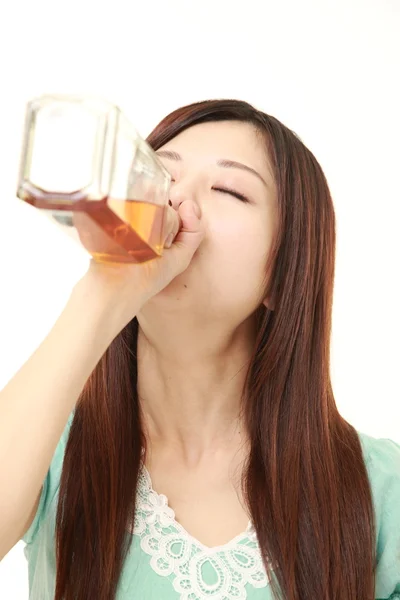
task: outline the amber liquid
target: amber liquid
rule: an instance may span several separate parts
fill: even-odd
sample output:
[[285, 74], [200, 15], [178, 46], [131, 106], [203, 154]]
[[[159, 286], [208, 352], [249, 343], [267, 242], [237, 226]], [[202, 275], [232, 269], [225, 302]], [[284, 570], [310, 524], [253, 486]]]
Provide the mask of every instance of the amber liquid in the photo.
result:
[[66, 213], [70, 218], [71, 226], [67, 230], [74, 230], [73, 234], [77, 233], [81, 243], [96, 261], [110, 263], [141, 263], [162, 255], [163, 246], [162, 235], [166, 207], [143, 201], [106, 198], [91, 200], [84, 198], [70, 202], [47, 196], [25, 193], [18, 196], [36, 208], [58, 212], [50, 215]]

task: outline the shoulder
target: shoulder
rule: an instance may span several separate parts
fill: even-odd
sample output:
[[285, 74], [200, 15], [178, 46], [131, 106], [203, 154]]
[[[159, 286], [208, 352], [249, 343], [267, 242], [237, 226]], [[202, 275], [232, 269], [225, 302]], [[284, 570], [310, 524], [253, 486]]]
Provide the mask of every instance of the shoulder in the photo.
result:
[[387, 519], [391, 516], [398, 519], [398, 523], [400, 528], [400, 444], [389, 438], [376, 438], [370, 435], [360, 432], [358, 432], [369, 477], [377, 515]]
[[400, 484], [400, 444], [389, 438], [377, 438], [362, 432], [358, 431], [359, 438], [362, 446], [366, 466], [371, 479], [372, 484], [378, 486], [380, 482], [391, 480], [393, 484]]
[[60, 483], [65, 451], [75, 411], [74, 409], [70, 414], [67, 422], [53, 454], [52, 460], [45, 478], [42, 488], [37, 511], [29, 528], [21, 539], [27, 544], [32, 544], [36, 539], [42, 524], [49, 516], [52, 504], [59, 487]]
[[55, 451], [50, 468], [55, 469], [61, 473], [65, 450], [68, 440], [70, 432], [71, 427], [75, 413], [75, 408], [70, 414], [70, 415], [63, 431], [60, 439]]
[[362, 432], [358, 432], [362, 446], [366, 465], [370, 481], [376, 519], [377, 551], [376, 598], [400, 598], [400, 444], [389, 438], [376, 438]]

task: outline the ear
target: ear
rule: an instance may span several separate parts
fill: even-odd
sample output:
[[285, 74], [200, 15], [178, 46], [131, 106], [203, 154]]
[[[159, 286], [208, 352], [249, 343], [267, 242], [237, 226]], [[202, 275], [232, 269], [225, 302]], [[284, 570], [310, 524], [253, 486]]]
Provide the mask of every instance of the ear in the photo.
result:
[[267, 298], [262, 303], [268, 310], [272, 311], [275, 310], [275, 304], [271, 299]]

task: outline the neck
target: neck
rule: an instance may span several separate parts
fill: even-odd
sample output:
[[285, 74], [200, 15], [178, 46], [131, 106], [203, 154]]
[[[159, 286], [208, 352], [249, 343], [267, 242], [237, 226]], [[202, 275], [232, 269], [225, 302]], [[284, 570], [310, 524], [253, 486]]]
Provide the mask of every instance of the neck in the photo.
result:
[[224, 335], [216, 330], [193, 333], [182, 330], [181, 335], [176, 330], [172, 339], [161, 329], [155, 328], [158, 337], [152, 337], [148, 330], [139, 329], [137, 352], [138, 370], [138, 393], [146, 437], [153, 449], [158, 448], [177, 456], [187, 464], [197, 464], [219, 453], [230, 452], [246, 440], [242, 415], [242, 393], [250, 357], [254, 347], [254, 332], [250, 323], [246, 322], [233, 333]]

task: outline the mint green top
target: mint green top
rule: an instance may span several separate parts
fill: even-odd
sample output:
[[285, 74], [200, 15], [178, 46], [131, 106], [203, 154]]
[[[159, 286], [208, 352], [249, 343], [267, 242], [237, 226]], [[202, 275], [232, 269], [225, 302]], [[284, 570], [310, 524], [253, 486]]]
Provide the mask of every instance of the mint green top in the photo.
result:
[[[254, 530], [250, 522], [245, 532], [223, 546], [208, 548], [190, 536], [176, 520], [173, 510], [169, 507], [167, 498], [153, 490], [149, 473], [143, 464], [138, 484], [138, 498], [133, 535], [133, 542], [123, 568], [118, 586], [116, 600], [129, 600], [133, 598], [150, 600], [272, 600], [270, 587], [261, 559]], [[389, 439], [377, 439], [358, 431], [372, 487], [377, 523], [377, 559], [376, 599], [400, 600], [400, 445]], [[55, 452], [45, 480], [39, 506], [31, 526], [22, 539], [26, 543], [24, 554], [28, 561], [29, 581], [29, 600], [53, 600], [55, 587], [55, 517], [64, 452], [73, 416], [73, 410]]]

